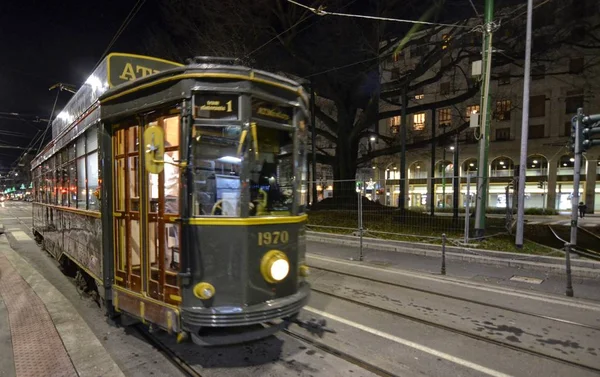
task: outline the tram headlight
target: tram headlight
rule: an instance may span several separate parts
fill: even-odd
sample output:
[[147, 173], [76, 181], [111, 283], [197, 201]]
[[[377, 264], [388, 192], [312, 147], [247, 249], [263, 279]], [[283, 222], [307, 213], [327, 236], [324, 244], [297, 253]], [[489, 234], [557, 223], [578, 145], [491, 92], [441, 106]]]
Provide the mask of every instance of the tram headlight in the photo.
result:
[[276, 250], [271, 250], [264, 255], [261, 261], [261, 273], [266, 281], [270, 283], [275, 283], [279, 282], [283, 280], [288, 276], [290, 269], [289, 261], [287, 257], [283, 252]]

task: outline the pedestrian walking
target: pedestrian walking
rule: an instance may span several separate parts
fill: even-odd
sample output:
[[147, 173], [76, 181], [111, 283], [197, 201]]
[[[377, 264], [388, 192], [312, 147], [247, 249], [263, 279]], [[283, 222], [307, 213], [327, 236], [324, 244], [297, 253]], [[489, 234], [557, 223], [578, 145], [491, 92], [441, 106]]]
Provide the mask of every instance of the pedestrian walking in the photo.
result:
[[584, 202], [580, 202], [578, 206], [580, 218], [584, 218], [587, 210], [587, 206]]

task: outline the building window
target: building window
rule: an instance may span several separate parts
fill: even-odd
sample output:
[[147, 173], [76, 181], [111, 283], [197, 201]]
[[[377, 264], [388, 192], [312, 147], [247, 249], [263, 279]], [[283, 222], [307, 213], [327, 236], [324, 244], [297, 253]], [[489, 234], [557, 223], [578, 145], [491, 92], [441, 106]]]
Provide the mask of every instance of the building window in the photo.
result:
[[528, 139], [535, 139], [544, 138], [545, 130], [545, 126], [542, 124], [538, 125], [531, 125], [529, 126], [528, 135]]
[[545, 74], [546, 68], [544, 65], [538, 65], [531, 68], [531, 79], [534, 80], [538, 80], [543, 79], [545, 78]]
[[510, 128], [498, 128], [500, 129], [496, 129], [496, 136], [495, 140], [498, 141], [506, 141], [510, 140]]
[[413, 130], [416, 131], [421, 131], [425, 129], [425, 113], [417, 113], [413, 115]]
[[480, 109], [480, 106], [478, 105], [470, 105], [472, 106], [467, 106], [466, 111], [466, 116], [468, 120], [473, 113], [479, 113]]
[[495, 118], [498, 120], [503, 121], [510, 120], [511, 110], [511, 101], [509, 100], [501, 100], [496, 102], [496, 107]]
[[571, 91], [567, 92], [566, 103], [566, 114], [576, 113], [578, 108], [583, 107], [584, 97], [583, 92], [584, 91], [581, 90], [577, 91]]
[[450, 44], [451, 37], [447, 34], [443, 34], [445, 35], [442, 35], [442, 49], [444, 50], [448, 48]]
[[439, 124], [450, 124], [452, 120], [452, 109], [448, 107], [449, 108], [443, 108], [438, 110], [438, 116]]
[[440, 85], [440, 94], [443, 95], [449, 95], [451, 90], [451, 83], [449, 82], [442, 82]]
[[537, 96], [531, 96], [530, 99], [530, 103], [529, 116], [532, 117], [540, 117], [545, 116], [545, 99], [546, 101], [545, 95], [539, 95]]
[[389, 118], [389, 125], [391, 134], [398, 134], [401, 123], [401, 117], [399, 116], [395, 116], [391, 118]]
[[424, 99], [424, 91], [423, 87], [422, 87], [415, 90], [415, 99], [418, 100]]
[[508, 85], [510, 84], [510, 71], [506, 71], [506, 72], [501, 73], [498, 80], [498, 84], [499, 86]]
[[574, 74], [579, 74], [583, 72], [584, 64], [584, 60], [583, 56], [578, 58], [571, 58], [569, 64], [569, 73]]

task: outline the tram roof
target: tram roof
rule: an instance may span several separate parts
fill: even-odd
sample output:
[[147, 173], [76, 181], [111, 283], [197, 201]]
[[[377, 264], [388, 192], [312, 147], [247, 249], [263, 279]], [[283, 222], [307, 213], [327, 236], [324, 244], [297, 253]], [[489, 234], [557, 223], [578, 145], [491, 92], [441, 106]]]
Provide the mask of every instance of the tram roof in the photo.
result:
[[[308, 105], [308, 97], [301, 84], [284, 76], [239, 65], [216, 63], [193, 63], [187, 65], [154, 57], [123, 53], [111, 53], [105, 57], [52, 122], [52, 141], [32, 160], [32, 169], [46, 160], [62, 147], [82, 133], [93, 124], [100, 120], [100, 110], [97, 105], [108, 104], [118, 99], [131, 98], [142, 90], [187, 79], [235, 81], [246, 81], [278, 89], [300, 98]], [[210, 61], [210, 58], [196, 58], [202, 60]]]
[[108, 90], [99, 98], [100, 104], [106, 104], [118, 99], [132, 95], [146, 89], [163, 84], [188, 79], [209, 80], [214, 79], [226, 81], [247, 81], [265, 85], [280, 89], [301, 97], [305, 104], [308, 103], [308, 97], [303, 87], [298, 82], [280, 75], [239, 65], [233, 65], [214, 63], [202, 63], [200, 64], [191, 64], [166, 70], [128, 82]]

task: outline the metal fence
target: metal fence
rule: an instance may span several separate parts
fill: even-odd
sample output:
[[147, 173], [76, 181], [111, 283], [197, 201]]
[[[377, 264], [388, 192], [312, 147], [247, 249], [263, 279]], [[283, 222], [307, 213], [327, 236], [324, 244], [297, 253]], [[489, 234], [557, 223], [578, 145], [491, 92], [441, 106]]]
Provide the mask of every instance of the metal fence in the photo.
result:
[[[429, 179], [425, 178], [373, 180], [321, 181], [313, 182], [308, 186], [311, 191], [309, 225], [313, 228], [336, 230], [344, 230], [349, 233], [361, 231], [376, 234], [394, 236], [402, 235], [416, 238], [434, 236], [438, 238], [443, 231], [453, 238], [463, 238], [467, 243], [472, 236], [475, 223], [475, 209], [477, 198], [477, 176], [457, 177], [447, 176]], [[490, 184], [486, 214], [496, 215], [486, 220], [486, 229], [493, 232], [506, 232], [510, 227], [515, 209], [516, 199], [511, 181]]]

